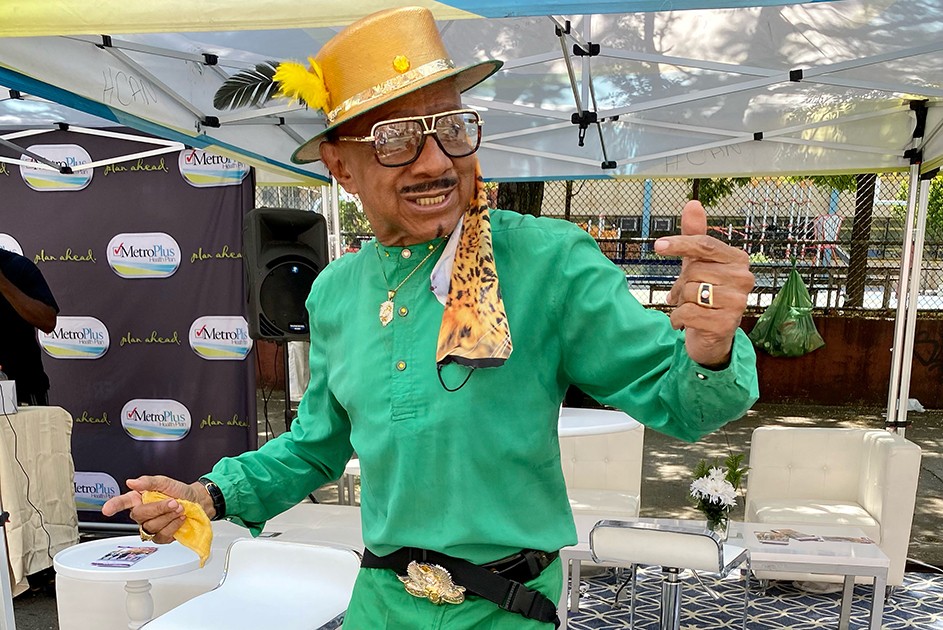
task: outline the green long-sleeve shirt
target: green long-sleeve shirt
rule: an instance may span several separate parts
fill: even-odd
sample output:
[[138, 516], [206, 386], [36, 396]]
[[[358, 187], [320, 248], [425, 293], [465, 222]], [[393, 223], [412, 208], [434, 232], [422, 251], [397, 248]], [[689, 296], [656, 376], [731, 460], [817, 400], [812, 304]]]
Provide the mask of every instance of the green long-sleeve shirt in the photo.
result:
[[[320, 485], [338, 478], [354, 449], [361, 461], [363, 539], [367, 547], [380, 556], [404, 546], [427, 548], [482, 563], [528, 548], [554, 550], [577, 542], [560, 464], [557, 425], [560, 402], [572, 383], [602, 403], [622, 409], [648, 427], [691, 442], [743, 414], [758, 396], [754, 350], [745, 335], [738, 330], [729, 367], [715, 372], [691, 362], [684, 350], [683, 334], [672, 329], [666, 314], [643, 308], [628, 290], [623, 272], [602, 255], [592, 237], [569, 223], [496, 210], [491, 213], [495, 259], [513, 341], [513, 352], [503, 367], [477, 369], [458, 392], [445, 391], [436, 372], [435, 351], [443, 307], [430, 290], [429, 275], [439, 251], [396, 292], [394, 320], [384, 328], [378, 318], [379, 305], [429, 251], [426, 244], [406, 248], [367, 244], [359, 253], [336, 260], [317, 277], [307, 302], [310, 315], [310, 382], [291, 430], [255, 451], [220, 461], [209, 476], [225, 495], [228, 516], [255, 528], [272, 516], [291, 507]], [[469, 369], [452, 363], [440, 372], [444, 383], [453, 389], [464, 381]]]

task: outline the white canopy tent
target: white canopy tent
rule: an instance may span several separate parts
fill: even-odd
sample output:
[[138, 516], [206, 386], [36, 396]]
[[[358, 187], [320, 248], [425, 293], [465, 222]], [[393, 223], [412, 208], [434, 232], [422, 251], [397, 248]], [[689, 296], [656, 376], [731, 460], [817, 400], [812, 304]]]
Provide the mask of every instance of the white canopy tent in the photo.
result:
[[[467, 94], [466, 103], [482, 110], [486, 124], [480, 157], [486, 178], [505, 180], [622, 177], [694, 177], [881, 172], [910, 169], [912, 184], [901, 286], [910, 286], [910, 300], [899, 300], [888, 419], [905, 417], [919, 272], [928, 185], [917, 186], [921, 174], [943, 165], [943, 5], [934, 0], [844, 0], [776, 6], [776, 2], [677, 1], [668, 12], [659, 1], [620, 2], [547, 0], [535, 5], [498, 0], [414, 1], [435, 11], [446, 43], [457, 65], [492, 57], [505, 60], [504, 70]], [[11, 90], [9, 99], [0, 103], [0, 126], [21, 126], [34, 97], [65, 104], [114, 125], [123, 125], [251, 163], [281, 182], [324, 183], [327, 174], [318, 165], [294, 166], [287, 159], [298, 143], [324, 127], [319, 114], [291, 103], [275, 102], [256, 110], [221, 112], [213, 110], [211, 97], [227, 75], [265, 60], [306, 59], [344, 24], [372, 11], [401, 3], [373, 0], [368, 2], [261, 0], [251, 3], [166, 1], [158, 9], [136, 2], [88, 2], [9, 0], [0, 2], [0, 84]], [[47, 122], [60, 122], [59, 113], [46, 109]]]
[[[467, 103], [487, 111], [481, 158], [487, 175], [505, 180], [587, 177], [718, 176], [752, 174], [851, 173], [907, 169], [916, 115], [912, 104], [925, 102], [927, 122], [923, 151], [926, 168], [943, 164], [943, 70], [936, 54], [943, 49], [943, 7], [933, 0], [905, 2], [846, 0], [778, 6], [625, 13], [634, 3], [548, 1], [535, 8], [510, 1], [427, 3], [439, 15], [446, 44], [458, 65], [490, 57], [506, 60], [503, 71], [468, 94]], [[213, 9], [217, 2], [188, 3], [174, 19], [173, 7], [161, 2], [161, 19], [141, 33], [152, 10], [137, 3], [97, 2], [95, 7], [114, 5], [108, 16], [68, 10], [75, 2], [10, 0], [0, 3], [0, 85], [67, 105], [110, 121], [232, 156], [296, 181], [327, 180], [323, 169], [291, 165], [287, 158], [300, 141], [323, 127], [320, 114], [280, 100], [260, 110], [214, 111], [211, 97], [227, 75], [267, 59], [306, 59], [349, 20], [393, 2], [318, 2], [316, 11], [285, 0], [227, 4], [219, 19], [207, 10], [193, 16], [194, 7]], [[295, 29], [249, 30], [254, 21], [285, 26], [270, 16], [292, 16]], [[675, 5], [713, 6], [733, 3], [704, 0]], [[509, 14], [525, 17], [482, 17], [466, 11], [472, 6], [486, 16]], [[106, 28], [138, 28], [120, 35]]]

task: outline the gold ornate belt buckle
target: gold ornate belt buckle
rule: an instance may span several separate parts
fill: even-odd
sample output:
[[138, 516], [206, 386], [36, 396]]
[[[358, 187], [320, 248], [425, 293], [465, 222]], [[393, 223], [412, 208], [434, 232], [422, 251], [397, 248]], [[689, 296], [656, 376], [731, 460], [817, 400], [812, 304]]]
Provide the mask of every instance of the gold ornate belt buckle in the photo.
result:
[[445, 568], [434, 564], [418, 563], [412, 560], [407, 567], [407, 576], [396, 576], [404, 585], [407, 592], [416, 597], [425, 598], [438, 606], [444, 603], [459, 604], [464, 601], [465, 588], [454, 583], [450, 574]]

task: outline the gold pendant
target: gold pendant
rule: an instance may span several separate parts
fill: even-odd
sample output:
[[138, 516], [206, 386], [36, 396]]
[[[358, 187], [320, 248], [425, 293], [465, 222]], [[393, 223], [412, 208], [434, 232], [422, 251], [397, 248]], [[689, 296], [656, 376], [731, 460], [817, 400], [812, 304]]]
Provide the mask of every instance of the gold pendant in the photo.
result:
[[405, 589], [412, 595], [421, 598], [425, 598], [437, 605], [445, 603], [454, 604], [461, 604], [464, 600], [465, 588], [454, 583], [449, 572], [440, 565], [420, 563], [411, 560], [407, 568], [407, 576], [397, 576], [404, 585]]
[[379, 314], [379, 319], [383, 327], [386, 327], [393, 319], [394, 304], [392, 300], [387, 300], [380, 305]]

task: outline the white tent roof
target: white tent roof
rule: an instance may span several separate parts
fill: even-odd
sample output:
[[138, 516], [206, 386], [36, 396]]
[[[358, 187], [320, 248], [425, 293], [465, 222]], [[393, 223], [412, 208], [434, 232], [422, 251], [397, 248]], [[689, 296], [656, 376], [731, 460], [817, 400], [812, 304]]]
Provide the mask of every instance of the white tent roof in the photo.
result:
[[[436, 13], [447, 45], [458, 65], [490, 57], [505, 60], [504, 70], [467, 94], [466, 103], [483, 110], [486, 123], [481, 158], [485, 177], [497, 179], [700, 176], [866, 172], [907, 169], [917, 120], [925, 121], [921, 153], [926, 170], [943, 164], [943, 63], [943, 8], [937, 0], [881, 1], [842, 0], [806, 4], [625, 13], [612, 12], [665, 6], [663, 2], [568, 2], [548, 0], [537, 6], [497, 0], [426, 2]], [[219, 2], [205, 2], [200, 16], [177, 0], [161, 3], [162, 21], [148, 21], [146, 3], [100, 1], [101, 14], [61, 10], [68, 2], [14, 0], [0, 10], [0, 85], [67, 105], [110, 121], [232, 156], [283, 176], [309, 181], [325, 174], [319, 167], [291, 165], [288, 158], [297, 144], [323, 127], [319, 114], [276, 101], [263, 111], [216, 112], [211, 105], [212, 95], [227, 75], [263, 60], [306, 59], [343, 24], [392, 2], [315, 2], [257, 1], [250, 9], [227, 1], [225, 11], [212, 11]], [[0, 103], [0, 126], [17, 126], [71, 116], [48, 108], [29, 118], [36, 104], [13, 98]], [[581, 148], [579, 126], [570, 121], [577, 111], [595, 112], [599, 124], [589, 124]], [[575, 56], [574, 47], [587, 48], [599, 45], [597, 56]], [[112, 28], [138, 33], [101, 37]], [[679, 8], [716, 2], [673, 2]], [[243, 30], [256, 23], [272, 30]], [[569, 34], [554, 32], [569, 21]]]

